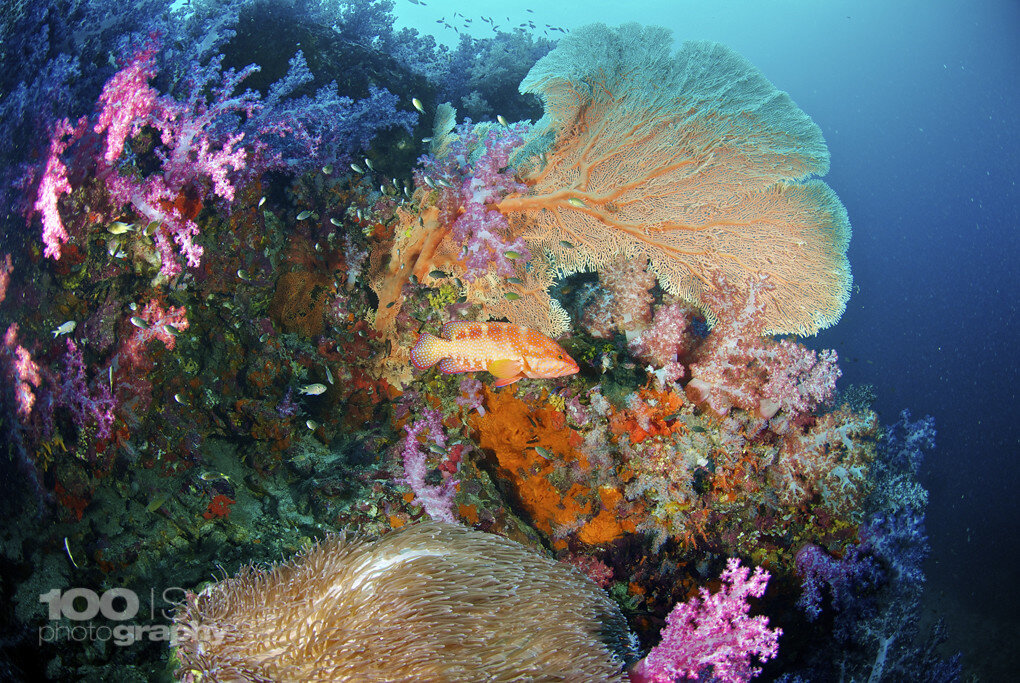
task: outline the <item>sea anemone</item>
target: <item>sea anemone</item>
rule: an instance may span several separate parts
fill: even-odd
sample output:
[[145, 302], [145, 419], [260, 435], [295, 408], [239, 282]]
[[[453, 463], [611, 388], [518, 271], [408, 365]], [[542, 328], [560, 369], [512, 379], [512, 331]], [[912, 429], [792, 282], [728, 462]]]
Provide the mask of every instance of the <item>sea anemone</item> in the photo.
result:
[[177, 676], [184, 681], [513, 681], [518, 680], [627, 681], [624, 667], [636, 657], [621, 610], [596, 584], [569, 565], [558, 563], [508, 539], [451, 524], [427, 522], [392, 532], [376, 540], [341, 535], [330, 537], [290, 561], [264, 569], [245, 567], [235, 576], [212, 584], [180, 606], [175, 619]]

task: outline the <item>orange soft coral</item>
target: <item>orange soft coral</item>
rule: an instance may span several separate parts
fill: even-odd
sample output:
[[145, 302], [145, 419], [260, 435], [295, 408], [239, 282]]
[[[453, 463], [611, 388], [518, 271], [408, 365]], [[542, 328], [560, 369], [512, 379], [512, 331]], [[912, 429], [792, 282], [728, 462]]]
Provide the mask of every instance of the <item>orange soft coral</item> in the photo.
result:
[[683, 404], [683, 398], [674, 391], [658, 391], [646, 388], [629, 396], [626, 409], [615, 411], [610, 417], [609, 422], [611, 431], [619, 436], [627, 435], [631, 444], [639, 443], [649, 436], [669, 435], [683, 430], [685, 426], [676, 420], [678, 411]]
[[479, 446], [494, 457], [500, 476], [510, 483], [523, 509], [537, 528], [550, 536], [583, 524], [593, 511], [594, 496], [590, 488], [561, 474], [563, 467], [571, 464], [582, 473], [591, 469], [587, 458], [571, 444], [577, 442], [562, 413], [549, 406], [535, 407], [519, 399], [510, 391], [494, 392], [486, 387], [486, 416], [472, 415], [471, 425], [478, 433]]

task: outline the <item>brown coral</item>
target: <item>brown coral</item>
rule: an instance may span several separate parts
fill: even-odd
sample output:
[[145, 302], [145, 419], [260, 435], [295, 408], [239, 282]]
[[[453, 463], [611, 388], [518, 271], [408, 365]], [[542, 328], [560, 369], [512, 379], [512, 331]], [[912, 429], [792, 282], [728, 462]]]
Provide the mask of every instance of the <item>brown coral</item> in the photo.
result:
[[308, 338], [322, 335], [324, 328], [323, 316], [328, 295], [330, 291], [330, 282], [324, 273], [317, 271], [295, 271], [283, 273], [278, 279], [270, 307], [270, 317], [287, 332], [293, 332]]
[[316, 681], [482, 681], [565, 680], [625, 681], [624, 659], [630, 655], [626, 622], [617, 605], [597, 586], [573, 568], [540, 555], [508, 539], [454, 525], [427, 522], [403, 528], [374, 541], [334, 536], [291, 561], [265, 570], [243, 569], [238, 575], [213, 584], [182, 606], [176, 615], [178, 676], [184, 680]]

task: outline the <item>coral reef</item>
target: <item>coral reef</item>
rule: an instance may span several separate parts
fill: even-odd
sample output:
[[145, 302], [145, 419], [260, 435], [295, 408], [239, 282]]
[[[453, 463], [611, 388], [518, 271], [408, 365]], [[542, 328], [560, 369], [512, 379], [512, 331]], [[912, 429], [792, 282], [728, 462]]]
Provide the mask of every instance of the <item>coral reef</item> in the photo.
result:
[[[395, 31], [390, 0], [286, 2], [51, 2], [14, 5], [0, 20], [6, 69], [0, 76], [0, 193], [8, 202], [0, 260], [0, 376], [1, 585], [9, 599], [0, 640], [0, 677], [15, 679], [152, 680], [209, 677], [496, 678], [514, 676], [650, 680], [702, 677], [745, 681], [759, 672], [829, 679], [837, 666], [856, 677], [900, 676], [919, 664], [951, 680], [955, 661], [939, 662], [936, 637], [916, 649], [927, 493], [918, 482], [918, 463], [935, 435], [927, 419], [883, 429], [865, 392], [836, 392], [838, 357], [773, 334], [814, 332], [838, 320], [849, 292], [846, 215], [821, 175], [829, 158], [817, 126], [746, 61], [716, 44], [688, 43], [675, 54], [663, 29], [582, 27], [554, 44], [524, 29], [464, 40], [452, 51], [413, 29]], [[86, 626], [121, 634], [120, 641], [68, 639], [92, 597], [101, 610]], [[128, 595], [147, 596], [152, 609], [130, 615]], [[203, 585], [218, 567], [229, 578]]]
[[[614, 29], [598, 24], [573, 32], [531, 70], [520, 87], [541, 97], [546, 111], [517, 158], [529, 189], [527, 194], [505, 198], [498, 206], [521, 229], [532, 251], [547, 250], [560, 274], [603, 268], [621, 251], [634, 258], [647, 258], [664, 289], [700, 306], [714, 271], [738, 283], [762, 272], [775, 280], [775, 290], [767, 295], [767, 332], [809, 334], [838, 321], [850, 293], [850, 273], [845, 254], [851, 234], [846, 214], [835, 194], [822, 181], [803, 179], [828, 171], [828, 155], [819, 128], [745, 60], [717, 43], [687, 42], [676, 55], [669, 55], [672, 38], [668, 31], [630, 24]], [[711, 79], [696, 77], [710, 68], [714, 75]]]

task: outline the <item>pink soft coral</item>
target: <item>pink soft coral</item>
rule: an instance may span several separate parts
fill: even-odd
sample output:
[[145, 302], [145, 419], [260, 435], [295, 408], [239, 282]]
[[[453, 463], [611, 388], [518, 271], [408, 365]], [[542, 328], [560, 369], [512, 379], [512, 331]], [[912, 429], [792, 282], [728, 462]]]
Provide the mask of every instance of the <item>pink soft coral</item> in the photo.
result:
[[[185, 102], [161, 95], [148, 83], [156, 74], [157, 41], [151, 37], [105, 85], [99, 99], [100, 112], [90, 131], [99, 138], [100, 152], [89, 172], [104, 181], [117, 212], [127, 205], [153, 230], [152, 237], [160, 256], [162, 277], [171, 278], [183, 272], [179, 256], [191, 267], [198, 267], [204, 250], [195, 241], [200, 227], [177, 206], [182, 197], [203, 200], [213, 195], [228, 203], [234, 199], [236, 175], [246, 166], [249, 154], [241, 145], [243, 133], [223, 134], [221, 122], [237, 115], [248, 120], [259, 111], [258, 96], [250, 90], [235, 96], [234, 91], [242, 80], [259, 67], [252, 65], [240, 71], [227, 70], [216, 83], [220, 73], [218, 60], [207, 67], [193, 67], [188, 84], [190, 95]], [[41, 216], [46, 257], [60, 258], [60, 245], [69, 239], [58, 210], [58, 199], [72, 190], [62, 155], [88, 128], [85, 116], [74, 126], [68, 120], [59, 121], [52, 137], [46, 167], [39, 183], [33, 211]], [[153, 152], [162, 161], [160, 170], [142, 177], [119, 168], [126, 141], [147, 126], [159, 131], [161, 144]], [[90, 147], [79, 145], [79, 155]]]
[[419, 187], [437, 189], [441, 222], [452, 225], [451, 239], [462, 248], [457, 257], [466, 268], [465, 278], [469, 280], [485, 277], [493, 264], [501, 277], [508, 277], [514, 274], [513, 259], [527, 261], [532, 255], [520, 237], [513, 238], [506, 218], [493, 207], [506, 195], [525, 192], [527, 188], [516, 177], [510, 162], [510, 155], [523, 144], [523, 136], [528, 130], [528, 124], [518, 123], [507, 126], [465, 122], [458, 126], [445, 155], [439, 158], [421, 157], [422, 167], [415, 175]]
[[767, 324], [765, 310], [768, 300], [763, 294], [773, 289], [767, 277], [762, 274], [748, 279], [746, 289], [742, 291], [718, 274], [713, 278], [714, 288], [703, 293], [702, 298], [717, 320], [711, 332], [695, 353], [690, 367], [692, 379], [685, 388], [688, 397], [710, 412], [721, 417], [733, 406], [769, 419], [781, 409], [791, 413], [808, 411], [832, 397], [840, 372], [835, 351], [815, 352], [790, 341], [777, 342], [763, 335]]
[[44, 257], [59, 259], [61, 255], [61, 245], [69, 239], [58, 209], [58, 202], [61, 195], [69, 194], [72, 190], [67, 178], [67, 169], [61, 157], [70, 145], [82, 135], [88, 119], [82, 118], [74, 127], [66, 118], [58, 122], [50, 141], [50, 148], [45, 169], [37, 190], [37, 196], [33, 209], [40, 214], [43, 226], [42, 236], [44, 244]]
[[437, 410], [425, 409], [423, 419], [405, 425], [406, 435], [401, 452], [404, 468], [403, 482], [409, 486], [414, 494], [416, 503], [420, 504], [432, 519], [453, 524], [457, 523], [456, 515], [453, 511], [453, 504], [458, 480], [452, 477], [445, 477], [441, 484], [435, 485], [426, 483], [428, 450], [418, 437], [424, 433], [426, 442], [431, 441], [443, 450], [447, 445], [447, 438], [442, 426], [440, 414]]
[[[241, 81], [258, 67], [250, 66], [239, 72], [229, 70], [218, 85], [211, 82], [213, 70], [199, 71], [191, 77], [189, 99], [183, 103], [167, 96], [156, 98], [156, 92], [148, 86], [148, 79], [155, 75], [155, 44], [150, 41], [105, 87], [100, 101], [106, 103], [95, 132], [106, 132], [106, 152], [102, 160], [108, 165], [102, 172], [114, 201], [121, 205], [129, 205], [150, 224], [157, 225], [153, 238], [161, 258], [161, 274], [170, 279], [183, 271], [177, 260], [178, 252], [191, 268], [199, 265], [204, 249], [193, 241], [199, 233], [198, 225], [175, 206], [175, 201], [186, 188], [198, 188], [200, 196], [205, 194], [205, 183], [211, 184], [212, 194], [228, 202], [233, 200], [235, 190], [230, 174], [244, 168], [248, 153], [239, 145], [244, 134], [236, 133], [218, 141], [213, 139], [214, 126], [222, 117], [239, 112], [248, 118], [258, 109], [254, 94], [248, 91], [240, 95], [232, 94]], [[153, 173], [141, 181], [128, 174], [121, 174], [109, 165], [118, 158], [126, 136], [143, 124], [159, 129], [162, 148], [155, 152], [162, 161], [162, 173]], [[126, 110], [116, 106], [122, 101], [129, 103]]]
[[769, 629], [767, 616], [749, 617], [748, 597], [761, 597], [764, 593], [770, 574], [759, 566], [751, 575], [748, 568], [742, 567], [738, 558], [730, 558], [721, 577], [723, 587], [713, 595], [703, 588], [700, 595], [676, 606], [667, 617], [667, 627], [663, 629], [661, 642], [631, 670], [631, 681], [665, 683], [682, 678], [697, 678], [711, 668], [711, 680], [729, 683], [746, 681], [760, 673], [760, 669], [751, 666], [751, 656], [757, 656], [764, 662], [776, 656], [781, 629]]
[[156, 75], [155, 58], [158, 48], [157, 42], [151, 38], [135, 55], [130, 63], [113, 76], [105, 85], [99, 99], [103, 106], [93, 130], [100, 134], [106, 132], [103, 159], [107, 165], [111, 165], [121, 156], [126, 139], [139, 131], [157, 104], [158, 92], [149, 86], [148, 81]]
[[121, 363], [137, 367], [148, 368], [150, 364], [146, 357], [146, 348], [150, 340], [157, 339], [169, 350], [173, 350], [176, 342], [176, 334], [187, 329], [189, 325], [184, 307], [169, 307], [165, 309], [153, 298], [132, 321], [134, 328], [132, 334], [124, 343], [117, 357]]
[[674, 382], [684, 376], [684, 368], [678, 358], [686, 354], [693, 338], [689, 331], [690, 323], [693, 317], [693, 311], [686, 305], [680, 304], [660, 305], [655, 313], [651, 326], [629, 341], [628, 347], [634, 357], [648, 364], [648, 370], [654, 375], [661, 386]]
[[784, 340], [770, 348], [762, 361], [767, 368], [769, 379], [762, 388], [762, 411], [768, 413], [774, 406], [790, 414], [805, 412], [830, 399], [835, 392], [835, 383], [842, 373], [837, 364], [838, 357], [834, 350], [825, 350], [819, 353], [788, 340]]
[[35, 395], [33, 389], [40, 387], [41, 379], [39, 367], [32, 357], [30, 353], [18, 340], [18, 323], [12, 323], [8, 328], [3, 339], [3, 343], [0, 347], [0, 360], [5, 366], [5, 381], [11, 383], [17, 406], [17, 414], [23, 419], [27, 419], [31, 413], [35, 402]]
[[615, 261], [600, 269], [598, 276], [600, 288], [582, 316], [582, 324], [594, 337], [609, 338], [617, 331], [625, 333], [629, 339], [648, 326], [652, 319], [653, 289], [656, 285], [656, 278], [648, 269], [646, 260], [626, 257], [621, 253]]

